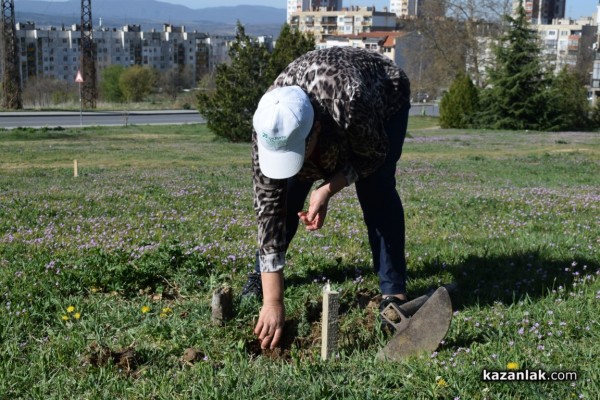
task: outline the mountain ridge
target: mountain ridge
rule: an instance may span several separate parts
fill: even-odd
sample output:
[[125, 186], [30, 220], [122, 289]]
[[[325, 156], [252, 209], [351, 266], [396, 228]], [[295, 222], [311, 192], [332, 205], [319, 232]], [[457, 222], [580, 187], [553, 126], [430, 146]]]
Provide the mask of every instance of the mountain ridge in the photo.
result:
[[[176, 5], [155, 0], [130, 0], [126, 2], [118, 0], [103, 0], [92, 5], [93, 26], [98, 27], [102, 18], [102, 26], [119, 27], [130, 24], [142, 25], [142, 29], [161, 27], [165, 23], [176, 25], [185, 25], [187, 30], [214, 31], [218, 33], [234, 33], [237, 21], [241, 22], [246, 28], [247, 34], [260, 35], [276, 35], [286, 21], [286, 10], [273, 7], [248, 5], [213, 7], [194, 9], [181, 5]], [[17, 22], [35, 21], [37, 25], [69, 25], [80, 22], [80, 8], [81, 4], [79, 0], [71, 0], [63, 2], [48, 2], [36, 0], [20, 0], [15, 6], [15, 14]]]

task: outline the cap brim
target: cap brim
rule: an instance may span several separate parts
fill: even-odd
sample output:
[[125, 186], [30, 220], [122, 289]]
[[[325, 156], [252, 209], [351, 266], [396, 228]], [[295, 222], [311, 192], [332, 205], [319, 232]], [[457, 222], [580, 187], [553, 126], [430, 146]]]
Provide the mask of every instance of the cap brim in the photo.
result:
[[259, 165], [262, 172], [266, 177], [274, 179], [287, 179], [297, 174], [301, 169], [304, 163], [305, 149], [304, 143], [302, 143], [292, 150], [286, 151], [274, 151], [268, 150], [261, 145], [259, 140], [257, 144], [258, 150]]

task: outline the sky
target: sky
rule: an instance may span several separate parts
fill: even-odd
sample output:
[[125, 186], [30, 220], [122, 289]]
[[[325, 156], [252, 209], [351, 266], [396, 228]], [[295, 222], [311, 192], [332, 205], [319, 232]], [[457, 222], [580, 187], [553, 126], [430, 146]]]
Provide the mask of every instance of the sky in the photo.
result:
[[[256, 5], [269, 6], [286, 9], [287, 7], [287, 0], [159, 0], [164, 2], [183, 5], [193, 9], [199, 9], [209, 7], [243, 5]], [[572, 18], [576, 19], [582, 16], [590, 16], [597, 11], [597, 0], [566, 0], [566, 16]], [[383, 9], [383, 7], [389, 7], [389, 0], [343, 0], [344, 6], [356, 5], [365, 6], [375, 5], [377, 9]], [[44, 0], [47, 1], [61, 1], [59, 0]]]
[[[287, 0], [159, 0], [165, 2], [184, 5], [194, 9], [218, 6], [232, 6], [244, 4], [270, 6], [280, 8], [287, 8]], [[576, 19], [582, 16], [592, 16], [596, 11], [598, 2], [594, 0], [566, 0], [566, 16]], [[377, 9], [381, 9], [385, 6], [389, 7], [389, 0], [344, 0], [344, 6], [354, 5], [369, 6], [374, 5]]]

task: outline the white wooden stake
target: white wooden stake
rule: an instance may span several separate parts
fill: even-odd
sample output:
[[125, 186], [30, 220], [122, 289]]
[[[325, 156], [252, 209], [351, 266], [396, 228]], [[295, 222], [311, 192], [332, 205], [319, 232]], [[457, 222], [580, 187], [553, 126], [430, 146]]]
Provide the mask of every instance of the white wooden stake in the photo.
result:
[[74, 177], [78, 177], [78, 165], [77, 160], [74, 160]]
[[327, 360], [334, 356], [337, 350], [338, 322], [339, 298], [339, 293], [336, 291], [331, 291], [329, 283], [323, 287], [322, 333], [321, 360]]

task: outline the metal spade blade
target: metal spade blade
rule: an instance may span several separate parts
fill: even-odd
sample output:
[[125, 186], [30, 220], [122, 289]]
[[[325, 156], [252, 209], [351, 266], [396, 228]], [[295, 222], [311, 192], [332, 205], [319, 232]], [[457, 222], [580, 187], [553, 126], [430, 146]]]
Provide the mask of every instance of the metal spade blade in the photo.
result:
[[[399, 361], [408, 357], [415, 356], [421, 353], [429, 353], [434, 351], [438, 346], [447, 333], [449, 328], [452, 317], [452, 306], [449, 294], [445, 287], [440, 287], [426, 300], [410, 318], [403, 318], [402, 326], [396, 327], [399, 329], [384, 348], [380, 349], [377, 355], [378, 360]], [[408, 315], [413, 314], [404, 308], [408, 303], [399, 308]]]

